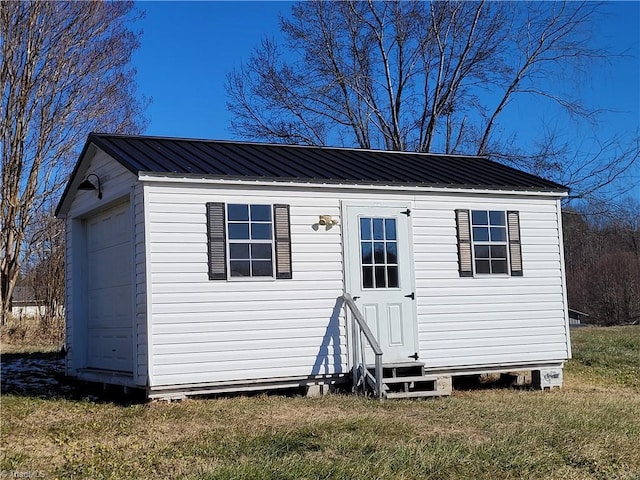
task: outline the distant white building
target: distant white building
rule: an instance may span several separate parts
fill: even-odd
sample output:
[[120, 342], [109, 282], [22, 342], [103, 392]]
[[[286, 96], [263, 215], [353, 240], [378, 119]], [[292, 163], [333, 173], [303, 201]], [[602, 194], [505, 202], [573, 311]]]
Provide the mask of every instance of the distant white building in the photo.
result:
[[46, 314], [46, 305], [36, 297], [35, 291], [32, 287], [26, 286], [16, 286], [13, 291], [12, 300], [12, 316], [19, 318], [42, 316]]

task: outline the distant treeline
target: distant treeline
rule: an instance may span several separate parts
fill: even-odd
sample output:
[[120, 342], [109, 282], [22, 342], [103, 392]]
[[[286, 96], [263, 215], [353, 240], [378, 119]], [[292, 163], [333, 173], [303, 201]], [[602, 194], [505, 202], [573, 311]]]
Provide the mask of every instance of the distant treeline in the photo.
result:
[[586, 211], [563, 211], [565, 257], [569, 307], [590, 314], [586, 322], [602, 325], [629, 324], [640, 323], [640, 209], [636, 202], [629, 202], [625, 207], [621, 208], [613, 215], [610, 211], [606, 214]]

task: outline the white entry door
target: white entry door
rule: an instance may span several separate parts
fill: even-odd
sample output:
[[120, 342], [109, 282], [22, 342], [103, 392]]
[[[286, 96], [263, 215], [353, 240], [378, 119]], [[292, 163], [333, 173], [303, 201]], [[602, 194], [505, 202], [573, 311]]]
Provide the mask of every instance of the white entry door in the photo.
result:
[[92, 368], [129, 372], [133, 372], [132, 309], [132, 283], [131, 216], [128, 202], [89, 218], [86, 222], [87, 260], [87, 367]]
[[410, 242], [411, 235], [409, 218], [410, 212], [408, 205], [403, 207], [361, 206], [346, 206], [345, 242], [347, 290], [355, 300], [367, 323], [376, 337], [383, 351], [383, 363], [418, 361], [414, 294], [413, 269]]

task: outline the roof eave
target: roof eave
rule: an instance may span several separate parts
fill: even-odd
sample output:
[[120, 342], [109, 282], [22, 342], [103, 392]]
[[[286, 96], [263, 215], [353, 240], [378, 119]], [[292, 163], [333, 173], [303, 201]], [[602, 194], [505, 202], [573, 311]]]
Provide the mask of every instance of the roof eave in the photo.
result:
[[407, 189], [415, 191], [472, 192], [487, 192], [498, 193], [540, 195], [562, 197], [568, 196], [569, 189], [565, 187], [554, 189], [544, 189], [533, 187], [511, 187], [488, 185], [443, 184], [429, 183], [385, 182], [357, 181], [308, 179], [290, 178], [276, 178], [233, 176], [219, 176], [199, 174], [186, 174], [180, 173], [143, 171], [138, 173], [138, 179], [143, 182], [165, 182], [174, 183], [185, 182], [190, 183], [274, 186], [329, 188], [369, 189], [386, 190], [394, 190]]

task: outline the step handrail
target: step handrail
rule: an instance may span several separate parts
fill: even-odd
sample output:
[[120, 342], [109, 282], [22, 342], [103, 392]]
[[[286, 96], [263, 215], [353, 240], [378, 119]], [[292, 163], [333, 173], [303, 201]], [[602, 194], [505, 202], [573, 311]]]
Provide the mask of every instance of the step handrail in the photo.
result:
[[[351, 357], [354, 391], [357, 391], [359, 385], [363, 383], [363, 389], [366, 389], [366, 383], [373, 379], [374, 387], [374, 395], [379, 398], [383, 398], [383, 378], [382, 357], [383, 353], [379, 344], [354, 301], [350, 294], [345, 292], [342, 296], [344, 302], [351, 314], [352, 323]], [[375, 355], [375, 377], [371, 378], [372, 377], [367, 368], [364, 339], [367, 342]]]

